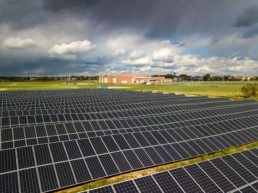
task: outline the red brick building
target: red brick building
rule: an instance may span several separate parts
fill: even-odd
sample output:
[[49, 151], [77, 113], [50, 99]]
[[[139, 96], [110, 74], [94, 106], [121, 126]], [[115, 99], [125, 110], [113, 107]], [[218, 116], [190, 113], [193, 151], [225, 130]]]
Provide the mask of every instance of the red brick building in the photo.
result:
[[167, 83], [172, 82], [172, 79], [161, 77], [152, 77], [145, 75], [118, 75], [114, 76], [100, 76], [99, 79], [99, 83], [114, 84], [136, 84], [151, 83], [155, 83], [153, 84], [160, 83]]

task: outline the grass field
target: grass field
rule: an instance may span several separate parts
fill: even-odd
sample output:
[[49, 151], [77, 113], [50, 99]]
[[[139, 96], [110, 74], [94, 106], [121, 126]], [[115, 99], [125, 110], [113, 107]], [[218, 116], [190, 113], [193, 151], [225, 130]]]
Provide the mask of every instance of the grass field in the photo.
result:
[[[241, 87], [248, 83], [241, 81], [231, 82], [221, 81], [219, 82], [201, 82], [195, 83], [179, 82], [173, 83], [169, 85], [147, 85], [141, 84], [119, 85], [108, 85], [109, 87], [117, 89], [129, 90], [146, 91], [160, 92], [171, 93], [171, 92], [179, 94], [200, 95], [210, 96], [215, 97], [229, 97], [235, 99], [240, 99], [244, 96], [241, 92]], [[78, 89], [87, 88], [94, 89], [102, 86], [95, 81], [71, 81], [74, 83], [80, 83], [78, 84], [64, 84], [65, 81], [52, 81], [50, 82], [0, 82], [0, 90], [40, 90], [63, 89]]]

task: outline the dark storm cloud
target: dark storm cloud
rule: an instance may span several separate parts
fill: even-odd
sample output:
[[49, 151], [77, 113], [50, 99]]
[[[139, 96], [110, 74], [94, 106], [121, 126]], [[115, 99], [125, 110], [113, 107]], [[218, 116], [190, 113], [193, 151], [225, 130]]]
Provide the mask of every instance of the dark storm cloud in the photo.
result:
[[[45, 25], [49, 22], [53, 22], [59, 19], [74, 18], [82, 22], [85, 18], [95, 24], [105, 26], [105, 30], [111, 31], [114, 30], [135, 30], [150, 37], [167, 39], [170, 35], [175, 35], [179, 36], [193, 34], [204, 34], [208, 35], [221, 36], [228, 31], [227, 29], [235, 23], [236, 26], [249, 25], [257, 21], [257, 9], [254, 8], [258, 3], [253, 0], [246, 2], [239, 0], [218, 1], [210, 0], [197, 0], [193, 1], [185, 0], [162, 0], [158, 1], [154, 0], [76, 0], [8, 0], [0, 2], [0, 24], [5, 23], [16, 29], [24, 29], [38, 25]], [[253, 7], [242, 12], [245, 7], [252, 3]], [[244, 12], [239, 17], [239, 13]], [[249, 13], [249, 9], [252, 11]]]
[[43, 9], [53, 12], [65, 12], [74, 16], [79, 16], [82, 18], [86, 15], [92, 22], [105, 24], [110, 29], [131, 29], [138, 30], [151, 37], [167, 38], [173, 34], [176, 35], [187, 35], [197, 33], [217, 35], [218, 30], [221, 34], [226, 33], [228, 27], [233, 25], [236, 18], [250, 2], [254, 2], [253, 0], [246, 2], [239, 0], [218, 1], [210, 0], [197, 0], [193, 1], [185, 0], [159, 0], [108, 0], [109, 1], [101, 0], [94, 1], [76, 0], [66, 0], [62, 1], [58, 0], [45, 0], [43, 4]]
[[45, 0], [43, 4], [43, 8], [49, 10], [53, 11], [57, 11], [73, 9], [79, 9], [84, 10], [90, 8], [99, 3], [99, 0], [64, 0]]
[[46, 19], [47, 15], [45, 15], [42, 11], [41, 5], [40, 1], [34, 0], [36, 1], [26, 0], [2, 0], [4, 1], [0, 1], [0, 25], [3, 24], [7, 24], [8, 26], [17, 30], [20, 29], [25, 29], [34, 26], [38, 24], [42, 24], [42, 22]]
[[45, 75], [55, 75], [72, 73], [76, 74], [85, 72], [86, 71], [96, 71], [105, 64], [96, 62], [71, 61], [67, 61], [55, 59], [42, 58], [35, 61], [18, 60], [14, 59], [10, 60], [7, 59], [1, 62], [7, 64], [5, 65], [0, 65], [0, 76], [17, 76], [36, 75], [40, 76]]
[[234, 26], [239, 27], [249, 27], [255, 24], [256, 23], [258, 23], [258, 6], [253, 6], [251, 7], [250, 7], [245, 10], [244, 11], [237, 19], [234, 25]]
[[249, 29], [246, 30], [242, 36], [242, 38], [253, 38], [258, 35], [258, 26], [254, 26], [256, 27], [253, 27]]

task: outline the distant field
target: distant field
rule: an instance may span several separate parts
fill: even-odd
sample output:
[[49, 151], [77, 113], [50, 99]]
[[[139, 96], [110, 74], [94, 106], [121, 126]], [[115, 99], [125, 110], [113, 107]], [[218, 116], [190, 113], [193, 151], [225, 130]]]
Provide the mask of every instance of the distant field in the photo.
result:
[[[180, 94], [199, 95], [211, 96], [218, 97], [232, 97], [230, 98], [242, 97], [241, 88], [244, 85], [248, 83], [240, 81], [234, 82], [229, 82], [223, 81], [225, 82], [200, 82], [196, 83], [178, 82], [173, 83], [169, 85], [146, 85], [142, 84], [138, 85], [134, 84], [126, 85], [106, 85], [115, 89], [132, 90], [145, 91], [164, 92], [168, 92], [166, 93], [172, 92]], [[80, 84], [70, 85], [62, 84], [66, 81], [52, 81], [50, 82], [0, 82], [0, 90], [38, 90], [61, 89], [77, 89], [88, 88], [93, 89], [98, 88], [102, 86], [95, 81], [72, 81]]]
[[[96, 88], [96, 85], [92, 83], [92, 85], [70, 85], [62, 84], [66, 81], [52, 81], [48, 82], [0, 82], [0, 90], [42, 90], [61, 89], [70, 89], [87, 88]], [[88, 82], [86, 83], [90, 83], [92, 82]], [[83, 83], [85, 83], [84, 81]]]

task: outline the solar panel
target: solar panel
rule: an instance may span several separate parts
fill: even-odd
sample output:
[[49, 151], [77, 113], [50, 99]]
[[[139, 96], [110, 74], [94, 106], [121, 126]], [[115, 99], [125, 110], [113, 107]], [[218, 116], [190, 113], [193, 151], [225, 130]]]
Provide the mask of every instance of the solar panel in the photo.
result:
[[[257, 192], [258, 187], [257, 176], [251, 180], [245, 185], [237, 183], [235, 184], [236, 180], [236, 176], [225, 175], [228, 169], [225, 170], [226, 167], [230, 167], [230, 170], [235, 171], [233, 172], [239, 171], [239, 165], [234, 164], [230, 166], [225, 162], [221, 161], [236, 157], [243, 156], [243, 154], [248, 154], [252, 157], [249, 153], [252, 151], [256, 151], [257, 147], [253, 149], [240, 152], [229, 155], [224, 156], [210, 160], [174, 169], [146, 176], [123, 182], [106, 186], [91, 190], [89, 191], [91, 192], [95, 191], [100, 192], [106, 190], [110, 190], [114, 189], [121, 192], [125, 191], [134, 192], [191, 192], [253, 192]], [[249, 158], [248, 156], [244, 159], [237, 160], [241, 165], [243, 161], [246, 162]], [[242, 174], [249, 174], [249, 171], [246, 169], [241, 170]], [[218, 163], [221, 167], [217, 167]], [[256, 160], [258, 161], [258, 157]]]
[[99, 156], [99, 158], [108, 176], [109, 175], [113, 175], [121, 172], [119, 170], [112, 158], [109, 154], [106, 154], [104, 155]]
[[128, 182], [124, 182], [117, 184], [116, 184], [113, 186], [116, 192], [125, 193], [131, 193], [138, 192], [137, 188], [136, 187], [132, 181], [126, 181]]
[[202, 192], [202, 190], [188, 174], [184, 168], [179, 168], [177, 169], [171, 170], [170, 173], [182, 188], [185, 192]]
[[164, 192], [170, 192], [168, 191], [175, 192], [180, 192], [178, 193], [182, 192], [183, 193], [183, 192], [179, 186], [174, 180], [168, 172], [164, 172], [162, 173], [154, 174], [153, 177], [157, 182], [161, 188]]
[[35, 165], [34, 157], [33, 154], [32, 147], [27, 147], [23, 148], [18, 148], [17, 151], [18, 163], [19, 169], [31, 167]]
[[52, 165], [48, 165], [39, 167], [38, 168], [39, 175], [41, 187], [43, 192], [49, 191], [52, 190], [59, 188], [59, 186], [56, 174], [55, 173], [54, 166]]
[[[2, 124], [0, 128], [0, 176], [6, 175], [10, 173], [17, 175], [18, 181], [22, 179], [20, 175], [22, 171], [23, 179], [30, 178], [36, 173], [40, 179], [35, 178], [36, 182], [31, 184], [31, 189], [37, 191], [37, 182], [39, 191], [50, 191], [112, 175], [180, 160], [191, 158], [258, 140], [257, 132], [258, 104], [255, 100], [233, 101], [223, 98], [211, 99], [204, 97], [186, 97], [182, 95], [178, 96], [173, 94], [167, 95], [129, 91], [107, 90], [84, 90], [22, 91], [8, 92], [0, 97], [1, 102], [0, 109], [0, 117]], [[239, 156], [244, 162], [241, 166], [238, 162], [231, 162], [233, 158], [228, 163], [229, 167], [237, 165], [239, 169], [235, 172], [246, 182], [252, 181], [254, 176], [257, 176], [256, 149]], [[25, 183], [23, 187], [18, 183], [18, 189], [28, 190], [30, 184]], [[48, 172], [50, 176], [51, 182], [43, 178]], [[241, 172], [248, 168], [248, 175]]]
[[[24, 170], [20, 171], [19, 174], [20, 184], [21, 188], [21, 192], [41, 192], [40, 190], [39, 183], [37, 177], [37, 172], [35, 168], [31, 168], [33, 169]], [[13, 187], [13, 184], [12, 185]]]
[[61, 163], [55, 164], [55, 167], [59, 181], [61, 187], [65, 187], [69, 185], [75, 184], [76, 181], [75, 181], [70, 164], [68, 163], [70, 162], [65, 162]]
[[106, 176], [106, 174], [101, 164], [96, 156], [94, 157], [89, 157], [85, 159], [87, 165], [92, 175], [93, 179], [101, 178], [102, 177]]

